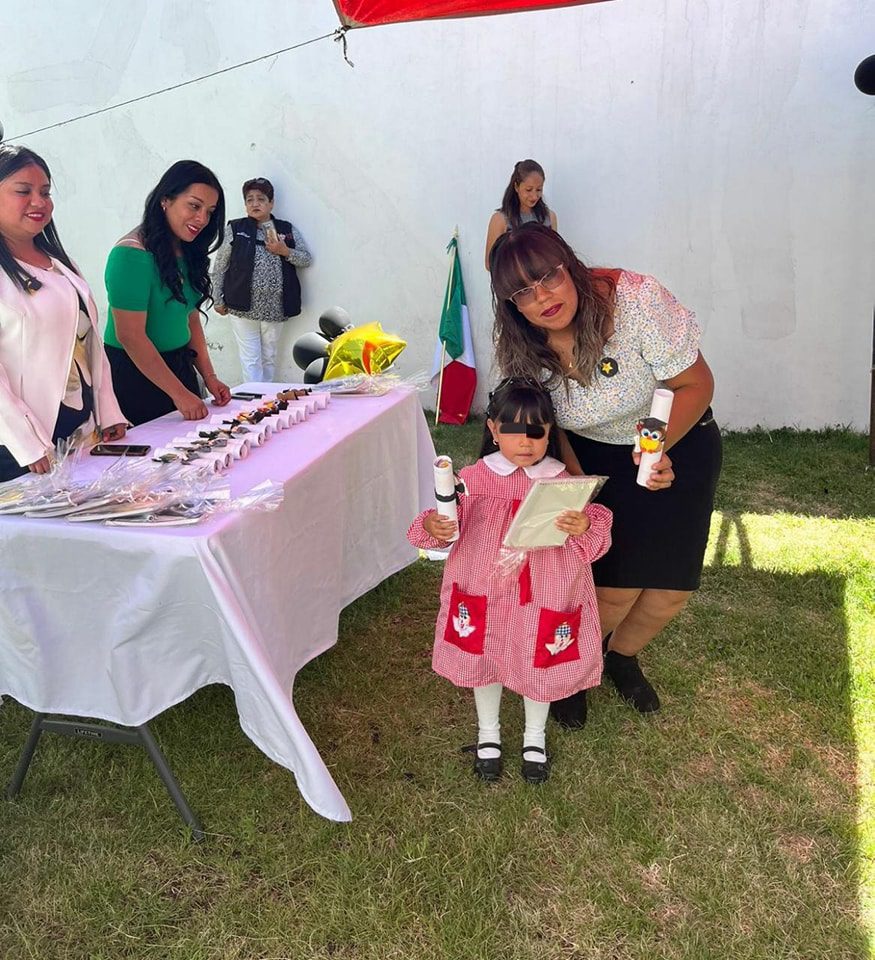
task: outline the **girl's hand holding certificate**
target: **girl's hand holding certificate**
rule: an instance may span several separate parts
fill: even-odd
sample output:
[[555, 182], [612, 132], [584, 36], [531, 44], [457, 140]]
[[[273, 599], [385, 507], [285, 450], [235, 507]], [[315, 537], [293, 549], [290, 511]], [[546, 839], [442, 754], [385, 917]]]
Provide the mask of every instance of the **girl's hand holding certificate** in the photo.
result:
[[561, 513], [557, 518], [555, 522], [556, 528], [570, 536], [581, 536], [589, 530], [590, 526], [590, 521], [588, 516], [583, 511], [567, 510]]

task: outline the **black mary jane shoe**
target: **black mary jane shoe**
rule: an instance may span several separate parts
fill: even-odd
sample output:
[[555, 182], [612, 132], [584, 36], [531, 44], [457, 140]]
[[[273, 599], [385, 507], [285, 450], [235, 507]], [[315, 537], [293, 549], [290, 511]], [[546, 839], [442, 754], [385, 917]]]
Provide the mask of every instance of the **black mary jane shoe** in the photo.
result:
[[569, 730], [578, 730], [584, 727], [587, 717], [587, 701], [586, 690], [581, 690], [568, 697], [552, 702], [549, 709], [550, 716], [563, 728]]
[[[541, 784], [547, 781], [549, 777], [549, 761], [545, 750], [539, 747], [533, 746], [528, 746], [523, 749], [521, 770], [522, 778], [531, 784]], [[526, 753], [538, 752], [544, 756], [543, 761], [526, 759]]]
[[640, 713], [645, 714], [658, 711], [661, 705], [658, 695], [643, 673], [638, 662], [637, 656], [625, 656], [613, 651], [607, 651], [604, 660], [604, 672], [612, 682], [620, 696], [636, 710]]
[[481, 780], [488, 783], [499, 781], [503, 771], [503, 762], [501, 756], [493, 758], [481, 758], [478, 754], [479, 749], [490, 749], [501, 750], [501, 745], [497, 743], [487, 742], [468, 746], [462, 748], [463, 752], [470, 752], [474, 754], [473, 768], [476, 776]]

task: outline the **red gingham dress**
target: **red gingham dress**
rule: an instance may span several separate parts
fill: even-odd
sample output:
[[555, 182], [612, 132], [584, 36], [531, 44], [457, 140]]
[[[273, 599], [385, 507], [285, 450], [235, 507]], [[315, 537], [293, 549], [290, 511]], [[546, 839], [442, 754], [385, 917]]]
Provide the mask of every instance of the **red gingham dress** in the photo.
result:
[[[518, 507], [534, 481], [520, 467], [508, 476], [497, 475], [482, 460], [459, 471], [468, 491], [459, 497], [460, 538], [452, 545], [444, 572], [433, 654], [433, 670], [459, 687], [476, 687], [498, 682], [519, 694], [544, 703], [562, 698], [600, 683], [602, 663], [601, 632], [590, 564], [609, 549], [612, 512], [600, 504], [590, 504], [584, 509], [592, 525], [582, 537], [568, 537], [564, 546], [529, 551], [529, 591], [522, 576], [496, 574], [496, 562], [504, 535]], [[433, 509], [419, 515], [408, 530], [408, 540], [422, 550], [445, 546], [427, 534], [422, 521]]]

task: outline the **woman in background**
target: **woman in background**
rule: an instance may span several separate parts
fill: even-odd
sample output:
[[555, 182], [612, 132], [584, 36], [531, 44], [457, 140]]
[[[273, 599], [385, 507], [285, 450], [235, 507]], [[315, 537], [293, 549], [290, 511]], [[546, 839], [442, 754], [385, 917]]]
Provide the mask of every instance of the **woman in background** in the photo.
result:
[[271, 382], [275, 380], [277, 344], [283, 322], [301, 313], [301, 290], [296, 268], [308, 267], [313, 260], [300, 232], [290, 222], [273, 218], [274, 187], [266, 178], [255, 178], [244, 183], [242, 189], [247, 216], [228, 223], [223, 244], [214, 261], [212, 277], [216, 312], [221, 315], [232, 314], [231, 325], [238, 344], [243, 379], [252, 382]]
[[186, 420], [198, 420], [208, 416], [195, 371], [199, 372], [216, 405], [222, 406], [230, 400], [230, 389], [217, 377], [209, 356], [201, 319], [205, 303], [212, 300], [208, 256], [216, 248], [220, 225], [224, 218], [224, 198], [221, 186], [212, 171], [194, 160], [174, 162], [147, 197], [141, 223], [118, 242], [109, 254], [104, 277], [111, 310], [105, 333], [106, 350], [113, 372], [113, 379], [123, 412], [133, 424], [143, 423], [177, 409]]
[[543, 168], [535, 160], [527, 159], [516, 162], [510, 181], [505, 190], [501, 205], [491, 217], [488, 228], [485, 253], [486, 270], [490, 271], [490, 252], [499, 236], [526, 223], [533, 222], [545, 224], [555, 231], [559, 228], [556, 214], [548, 208], [543, 198], [545, 176]]

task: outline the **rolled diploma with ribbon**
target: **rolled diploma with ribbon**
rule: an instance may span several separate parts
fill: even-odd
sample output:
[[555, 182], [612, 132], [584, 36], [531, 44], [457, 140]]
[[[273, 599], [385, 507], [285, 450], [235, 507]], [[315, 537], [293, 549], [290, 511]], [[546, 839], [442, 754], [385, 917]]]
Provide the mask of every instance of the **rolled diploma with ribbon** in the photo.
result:
[[[209, 464], [213, 472], [220, 473], [230, 464], [230, 455], [223, 450], [213, 450], [208, 447], [198, 448], [190, 455], [193, 462]], [[185, 448], [175, 447], [178, 453], [185, 454]]]
[[[263, 431], [259, 430], [260, 424], [255, 424], [247, 423], [242, 425], [247, 433], [234, 433], [230, 436], [242, 437], [245, 436], [251, 446], [261, 446], [264, 441], [263, 435]], [[230, 429], [232, 425], [227, 417], [220, 415], [213, 415], [210, 419], [210, 424], [228, 430]]]
[[234, 459], [239, 460], [244, 459], [249, 456], [250, 448], [250, 444], [247, 438], [242, 436], [238, 438], [232, 437], [228, 439], [227, 447]]
[[[153, 454], [153, 459], [157, 459], [163, 457], [170, 457], [181, 462], [183, 466], [194, 467], [208, 462], [199, 456], [193, 458], [184, 463], [183, 459], [186, 455], [186, 451], [173, 446], [158, 447]], [[218, 472], [218, 468], [213, 462], [209, 463], [210, 469], [214, 472]]]
[[247, 431], [246, 436], [250, 441], [253, 446], [260, 446], [267, 442], [271, 435], [271, 429], [263, 420], [256, 424], [248, 423], [243, 424]]
[[281, 412], [278, 410], [267, 414], [263, 421], [269, 421], [274, 432], [279, 432], [285, 429], [289, 426], [289, 419], [285, 412]]
[[[437, 513], [446, 517], [458, 523], [457, 490], [456, 490], [452, 462], [448, 456], [438, 456], [434, 462], [434, 481]], [[450, 538], [450, 542], [455, 542], [459, 536], [458, 528], [455, 535]]]
[[[636, 447], [641, 453], [636, 483], [646, 487], [655, 464], [662, 458], [666, 429], [669, 419], [673, 401], [673, 392], [665, 388], [657, 388], [653, 395], [649, 417], [640, 421], [637, 426], [638, 432]], [[656, 449], [646, 449], [655, 443], [657, 444]], [[656, 440], [654, 431], [658, 431], [659, 436]]]
[[[245, 425], [257, 430], [261, 430], [264, 435], [263, 440], [269, 440], [272, 434], [278, 428], [271, 421], [271, 417], [263, 417], [256, 422], [249, 421], [245, 421]], [[252, 408], [248, 410], [240, 411], [244, 414], [254, 414], [258, 408]]]
[[268, 418], [263, 418], [257, 422], [247, 421], [243, 421], [242, 425], [248, 428], [251, 432], [260, 434], [262, 443], [267, 442], [271, 437], [274, 431], [274, 427], [270, 422]]
[[177, 437], [172, 440], [172, 446], [181, 451], [193, 450], [201, 459], [212, 459], [218, 455], [221, 460], [227, 459], [226, 453], [230, 453], [229, 444], [213, 445], [207, 440], [195, 434], [190, 434], [184, 437]]
[[310, 406], [304, 400], [299, 400], [295, 401], [288, 401], [289, 405], [288, 409], [297, 411], [300, 423], [308, 418], [310, 411]]
[[213, 461], [216, 465], [217, 472], [222, 472], [230, 468], [233, 461], [233, 454], [225, 448], [224, 449], [212, 450], [200, 454], [201, 458], [206, 460]]

